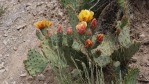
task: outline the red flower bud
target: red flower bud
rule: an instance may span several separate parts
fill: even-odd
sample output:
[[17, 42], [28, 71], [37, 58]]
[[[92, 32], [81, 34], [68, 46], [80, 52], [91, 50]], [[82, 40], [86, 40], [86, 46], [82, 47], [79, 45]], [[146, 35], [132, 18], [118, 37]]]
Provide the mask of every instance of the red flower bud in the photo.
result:
[[68, 27], [67, 30], [67, 35], [71, 35], [73, 32], [71, 27]]
[[89, 39], [88, 38], [85, 42], [85, 47], [87, 48], [91, 48], [89, 47], [93, 46], [93, 42]]
[[104, 34], [98, 34], [96, 38], [96, 41], [100, 43], [103, 41]]
[[86, 30], [87, 24], [86, 22], [80, 22], [76, 27], [77, 32], [82, 35], [83, 34], [84, 34]]
[[89, 29], [87, 29], [86, 34], [86, 35], [91, 36], [92, 35], [92, 31]]
[[62, 33], [63, 32], [62, 25], [59, 25], [57, 29], [57, 33]]
[[52, 35], [50, 31], [48, 30], [46, 30], [48, 38], [49, 37]]
[[97, 26], [97, 21], [95, 17], [92, 21], [90, 26], [92, 27], [90, 28], [96, 28]]

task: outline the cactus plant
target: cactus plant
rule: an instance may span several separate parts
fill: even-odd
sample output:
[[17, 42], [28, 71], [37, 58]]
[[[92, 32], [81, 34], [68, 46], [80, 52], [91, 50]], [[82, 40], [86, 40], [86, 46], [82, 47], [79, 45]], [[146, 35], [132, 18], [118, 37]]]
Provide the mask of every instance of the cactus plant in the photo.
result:
[[[42, 22], [37, 25], [39, 29], [41, 32], [37, 31], [36, 34], [38, 38], [42, 42], [40, 46], [40, 53], [34, 50], [29, 51], [28, 58], [29, 59], [24, 62], [26, 68], [30, 75], [35, 76], [41, 72], [43, 71], [47, 64], [48, 63], [50, 63], [55, 69], [55, 67], [59, 69], [64, 69], [68, 66], [75, 68], [82, 71], [88, 78], [87, 80], [91, 83], [95, 83], [93, 81], [89, 81], [89, 73], [97, 73], [101, 72], [99, 77], [103, 77], [99, 80], [103, 80], [104, 74], [102, 69], [106, 68], [110, 65], [109, 67], [114, 75], [118, 73], [123, 66], [128, 67], [126, 66], [129, 60], [133, 55], [139, 48], [140, 44], [137, 42], [132, 42], [129, 33], [130, 30], [128, 25], [129, 21], [125, 12], [124, 14], [120, 20], [119, 19], [121, 10], [125, 10], [122, 2], [120, 2], [124, 0], [122, 0], [114, 3], [118, 3], [119, 7], [117, 12], [118, 16], [116, 16], [114, 20], [116, 24], [114, 26], [110, 27], [110, 31], [108, 30], [104, 35], [103, 33], [105, 32], [101, 31], [97, 32], [99, 34], [96, 34], [95, 30], [99, 25], [97, 25], [97, 20], [92, 17], [94, 13], [90, 10], [82, 10], [78, 17], [80, 21], [81, 22], [78, 21], [76, 13], [78, 12], [80, 8], [85, 7], [87, 7], [86, 4], [90, 4], [95, 2], [95, 0], [92, 0], [91, 3], [87, 3], [82, 0], [82, 3], [77, 0], [61, 0], [61, 3], [62, 2], [64, 7], [68, 10], [68, 14], [70, 17], [70, 22], [72, 26], [72, 29], [68, 27], [67, 34], [63, 33], [62, 27], [59, 25], [58, 27], [57, 34], [52, 35], [48, 35], [46, 27], [49, 27], [47, 26], [43, 27]], [[90, 66], [89, 62], [93, 66], [92, 68], [96, 66], [97, 72], [93, 70], [89, 70]], [[112, 66], [111, 65], [116, 61], [118, 61], [120, 65], [118, 67]], [[100, 84], [98, 79], [97, 81], [96, 79], [97, 84]], [[85, 33], [89, 28], [89, 33]], [[111, 31], [111, 30], [115, 30], [116, 29], [115, 33]], [[51, 23], [46, 21], [44, 25], [47, 23]], [[101, 25], [101, 26], [104, 30], [104, 26]], [[94, 75], [92, 75], [91, 78], [94, 78]], [[40, 65], [39, 62], [43, 62]], [[123, 73], [122, 76], [124, 76]], [[82, 6], [80, 5], [83, 4]], [[124, 12], [126, 11], [121, 11]], [[115, 70], [116, 72], [113, 71]], [[74, 75], [76, 74], [75, 72]]]

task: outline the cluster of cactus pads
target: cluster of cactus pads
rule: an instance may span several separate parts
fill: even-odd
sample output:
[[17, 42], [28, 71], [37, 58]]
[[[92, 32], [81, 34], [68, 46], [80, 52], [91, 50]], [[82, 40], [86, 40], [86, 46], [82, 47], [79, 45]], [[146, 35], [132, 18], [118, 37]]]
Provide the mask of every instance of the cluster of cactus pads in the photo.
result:
[[[114, 32], [113, 31], [109, 31], [109, 32], [105, 34], [101, 32], [96, 34], [96, 33], [95, 29], [97, 28], [98, 24], [97, 20], [88, 21], [86, 27], [91, 30], [88, 36], [86, 33], [85, 35], [83, 30], [79, 29], [80, 25], [79, 21], [77, 17], [77, 13], [80, 9], [81, 8], [86, 7], [84, 3], [87, 1], [85, 0], [61, 0], [61, 1], [64, 6], [68, 11], [68, 16], [70, 16], [70, 22], [72, 26], [72, 28], [67, 28], [67, 34], [63, 33], [63, 30], [61, 26], [58, 26], [57, 30], [57, 34], [50, 34], [48, 29], [43, 27], [48, 27], [51, 25], [50, 22], [46, 21], [42, 21], [35, 25], [41, 29], [37, 30], [36, 34], [41, 43], [39, 47], [38, 51], [35, 49], [31, 49], [28, 53], [28, 59], [24, 61], [25, 67], [29, 74], [33, 76], [35, 76], [43, 71], [48, 64], [50, 63], [51, 66], [58, 68], [60, 67], [65, 68], [69, 66], [74, 68], [74, 67], [78, 69], [83, 70], [82, 62], [83, 63], [84, 63], [89, 70], [89, 64], [90, 62], [93, 66], [97, 66], [99, 68], [105, 68], [110, 65], [113, 65], [109, 68], [114, 69], [114, 67], [119, 68], [117, 67], [121, 68], [116, 72], [118, 73], [120, 72], [122, 68], [126, 68], [127, 64], [130, 59], [137, 51], [139, 49], [140, 43], [131, 40], [129, 33], [130, 33], [130, 29], [128, 24], [129, 20], [126, 13], [125, 14], [126, 8], [123, 6], [125, 5], [123, 0], [117, 0], [118, 6], [119, 6], [119, 10], [123, 10], [118, 12], [122, 12], [123, 11], [123, 15], [121, 19], [120, 20], [116, 20], [116, 24], [113, 28]], [[126, 81], [129, 82], [130, 78], [126, 78]], [[91, 1], [89, 0], [90, 3], [92, 3], [96, 1], [92, 0]], [[93, 26], [97, 27], [92, 29], [89, 27]], [[117, 17], [121, 16], [119, 15], [121, 14], [117, 13]], [[133, 75], [134, 71], [130, 71], [132, 75]], [[76, 24], [79, 23], [78, 25]], [[83, 22], [82, 25], [84, 24]], [[47, 25], [44, 24], [49, 24]]]

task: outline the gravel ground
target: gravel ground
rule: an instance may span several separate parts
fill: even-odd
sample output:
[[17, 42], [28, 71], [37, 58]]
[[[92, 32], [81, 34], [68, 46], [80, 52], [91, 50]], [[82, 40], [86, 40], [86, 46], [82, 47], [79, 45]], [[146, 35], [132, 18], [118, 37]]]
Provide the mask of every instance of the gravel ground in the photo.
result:
[[[65, 12], [60, 5], [59, 1], [57, 0], [11, 0], [0, 0], [0, 5], [4, 6], [4, 8], [8, 8], [5, 11], [5, 12], [1, 18], [0, 16], [0, 24], [1, 22], [0, 29], [0, 84], [30, 84], [31, 82], [34, 84], [38, 84], [37, 81], [41, 79], [43, 79], [44, 75], [41, 75], [34, 80], [36, 81], [32, 81], [31, 79], [35, 79], [27, 75], [27, 74], [24, 68], [23, 61], [26, 59], [28, 50], [31, 48], [39, 47], [37, 46], [39, 43], [37, 39], [36, 40], [35, 32], [36, 30], [33, 25], [34, 23], [35, 22], [44, 19], [48, 19], [53, 22], [53, 25], [51, 29], [53, 33], [54, 31], [55, 33], [56, 26], [61, 23], [67, 27], [68, 25], [68, 21], [67, 17], [64, 12]], [[44, 79], [54, 78], [53, 77], [52, 75], [47, 78]], [[39, 82], [39, 84], [44, 84], [40, 82]], [[45, 82], [50, 82], [46, 80]]]

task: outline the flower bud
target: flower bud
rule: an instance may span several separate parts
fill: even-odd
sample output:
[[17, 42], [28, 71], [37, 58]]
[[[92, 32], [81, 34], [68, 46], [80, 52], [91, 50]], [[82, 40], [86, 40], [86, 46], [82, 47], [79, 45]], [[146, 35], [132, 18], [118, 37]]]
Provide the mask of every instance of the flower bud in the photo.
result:
[[62, 33], [63, 32], [62, 25], [59, 25], [57, 29], [57, 33]]
[[92, 31], [89, 29], [87, 29], [86, 34], [86, 35], [91, 36], [92, 35]]
[[96, 38], [96, 41], [100, 43], [103, 41], [104, 34], [98, 34]]
[[88, 38], [85, 42], [85, 47], [87, 48], [91, 48], [89, 47], [93, 46], [93, 42], [89, 39]]
[[86, 30], [87, 24], [86, 22], [80, 22], [76, 27], [77, 32], [82, 35], [83, 34], [84, 34]]
[[97, 26], [97, 21], [95, 17], [91, 22], [90, 26], [92, 27], [90, 28], [96, 28]]
[[71, 35], [73, 32], [71, 27], [68, 27], [67, 30], [67, 35]]
[[48, 30], [46, 30], [47, 34], [47, 37], [50, 37], [52, 35], [50, 31]]

